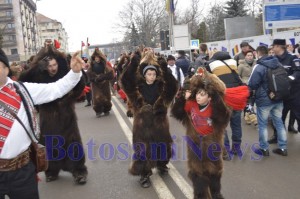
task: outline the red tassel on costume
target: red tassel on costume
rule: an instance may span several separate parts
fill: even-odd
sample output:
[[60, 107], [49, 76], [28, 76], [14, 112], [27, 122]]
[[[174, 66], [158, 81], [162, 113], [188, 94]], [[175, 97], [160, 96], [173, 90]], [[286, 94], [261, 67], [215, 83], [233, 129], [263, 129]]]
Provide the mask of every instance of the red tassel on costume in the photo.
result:
[[85, 96], [87, 92], [88, 94], [90, 91], [90, 87], [89, 86], [85, 86], [81, 94], [77, 99], [79, 99], [79, 100]]
[[84, 90], [83, 90], [85, 94], [90, 92], [90, 87], [89, 86], [85, 86]]
[[247, 100], [250, 94], [247, 86], [241, 86], [237, 87], [231, 88], [226, 88], [225, 94], [225, 98], [224, 99], [227, 105], [233, 108], [233, 110], [243, 110], [247, 104]]
[[127, 99], [127, 97], [125, 93], [121, 88], [118, 92], [118, 93], [123, 100], [126, 101]]

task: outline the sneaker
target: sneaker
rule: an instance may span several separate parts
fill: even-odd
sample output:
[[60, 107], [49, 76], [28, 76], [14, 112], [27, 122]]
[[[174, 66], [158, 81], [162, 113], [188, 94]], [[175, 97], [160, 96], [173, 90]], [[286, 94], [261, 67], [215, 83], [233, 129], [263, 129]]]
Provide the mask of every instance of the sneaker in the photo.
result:
[[102, 113], [96, 113], [96, 117], [99, 118], [100, 118]]
[[86, 107], [91, 106], [91, 103], [88, 103], [84, 106]]
[[255, 153], [259, 155], [266, 156], [264, 157], [269, 156], [269, 150], [268, 149], [264, 150], [264, 149], [259, 148], [253, 151], [255, 152]]
[[249, 115], [250, 115], [248, 111], [247, 113], [246, 111], [244, 119], [247, 125], [251, 125], [251, 119]]
[[288, 155], [287, 150], [288, 149], [284, 149], [276, 148], [277, 149], [273, 149], [272, 152], [279, 155], [286, 156]]
[[75, 183], [81, 185], [86, 184], [87, 180], [87, 176], [85, 175], [79, 175], [75, 177], [74, 178]]
[[259, 123], [257, 123], [257, 118], [256, 114], [252, 113], [249, 115], [249, 119], [250, 118], [252, 124], [254, 124], [255, 126]]
[[151, 184], [150, 180], [148, 176], [144, 177], [146, 176], [142, 176], [140, 180], [139, 179], [140, 185], [144, 188], [148, 188], [152, 185]]

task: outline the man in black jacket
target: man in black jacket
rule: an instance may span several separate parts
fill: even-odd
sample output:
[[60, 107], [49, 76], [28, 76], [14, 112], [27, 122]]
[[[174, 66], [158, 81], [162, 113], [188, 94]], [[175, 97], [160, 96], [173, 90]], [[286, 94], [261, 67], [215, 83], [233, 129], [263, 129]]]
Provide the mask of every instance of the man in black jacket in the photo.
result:
[[[296, 119], [297, 119], [298, 125], [300, 124], [300, 112], [297, 107], [299, 107], [300, 103], [298, 102], [300, 98], [300, 79], [299, 72], [300, 74], [299, 58], [295, 55], [290, 54], [286, 49], [286, 43], [285, 39], [274, 39], [272, 46], [273, 46], [273, 50], [275, 54], [275, 56], [284, 67], [286, 69], [291, 80], [291, 86], [290, 95], [289, 99], [285, 100], [284, 101], [284, 108], [282, 114], [282, 119], [284, 123], [289, 110], [290, 112], [290, 118], [288, 127], [288, 131], [295, 133], [297, 133], [297, 131], [293, 126]], [[274, 131], [274, 135], [270, 138], [268, 142], [271, 144], [277, 143], [277, 133], [278, 132]], [[300, 128], [299, 126], [298, 129]]]

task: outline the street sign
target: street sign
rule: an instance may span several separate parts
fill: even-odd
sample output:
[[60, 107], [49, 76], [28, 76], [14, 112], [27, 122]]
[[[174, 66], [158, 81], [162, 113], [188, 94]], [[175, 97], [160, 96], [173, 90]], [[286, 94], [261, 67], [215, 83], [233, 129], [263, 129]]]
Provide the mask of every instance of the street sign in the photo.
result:
[[272, 29], [294, 27], [299, 27], [300, 21], [300, 4], [299, 0], [265, 0], [264, 9], [265, 29]]
[[199, 47], [199, 40], [198, 39], [196, 40], [190, 40], [190, 45], [192, 49], [198, 49]]

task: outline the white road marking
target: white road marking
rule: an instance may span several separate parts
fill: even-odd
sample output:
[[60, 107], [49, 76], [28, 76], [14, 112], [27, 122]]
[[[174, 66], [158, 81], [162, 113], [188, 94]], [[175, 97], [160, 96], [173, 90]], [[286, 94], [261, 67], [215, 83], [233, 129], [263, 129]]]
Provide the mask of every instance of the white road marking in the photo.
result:
[[[174, 166], [172, 163], [167, 164], [170, 168], [169, 172], [168, 172], [171, 177], [177, 185], [178, 187], [182, 192], [188, 199], [192, 199], [193, 197], [193, 189], [179, 172]], [[114, 97], [112, 98], [115, 103], [117, 103], [118, 107], [125, 113], [125, 116], [127, 111], [124, 107], [116, 97]], [[131, 137], [131, 131], [130, 129], [128, 135], [126, 135], [127, 139], [131, 141], [129, 142], [132, 142]], [[133, 124], [133, 120], [132, 118], [128, 118], [132, 125]], [[125, 122], [123, 123], [125, 124], [119, 124], [122, 126], [123, 125], [124, 125], [129, 129]], [[122, 118], [123, 121], [125, 120]], [[120, 121], [118, 122], [120, 123]]]
[[[175, 199], [175, 198], [166, 185], [162, 179], [159, 175], [152, 175], [151, 178], [152, 184], [157, 194], [159, 199]], [[125, 134], [126, 137], [132, 146], [132, 136], [131, 131], [130, 129], [121, 115], [118, 111], [114, 105], [112, 108], [112, 109], [117, 119], [119, 124], [120, 124], [122, 129]]]

